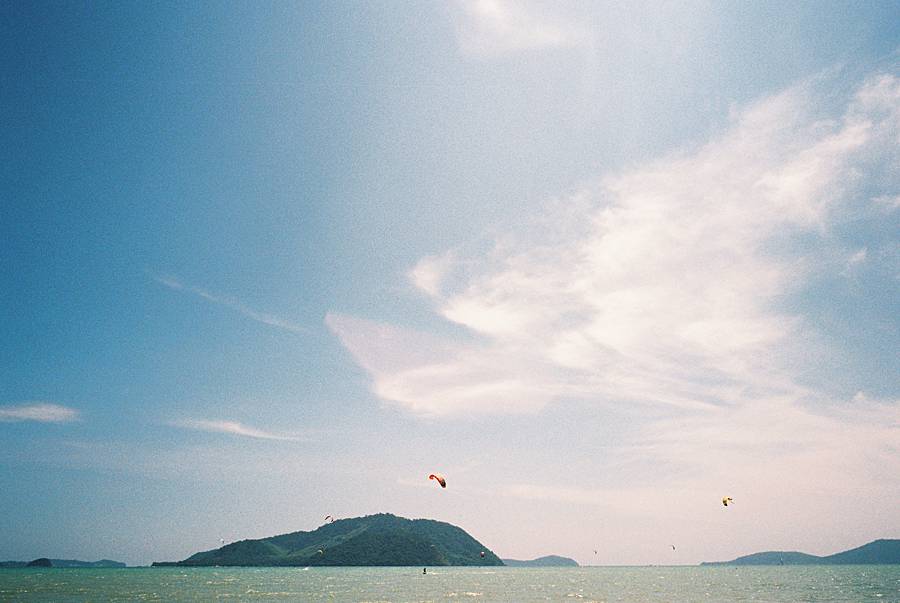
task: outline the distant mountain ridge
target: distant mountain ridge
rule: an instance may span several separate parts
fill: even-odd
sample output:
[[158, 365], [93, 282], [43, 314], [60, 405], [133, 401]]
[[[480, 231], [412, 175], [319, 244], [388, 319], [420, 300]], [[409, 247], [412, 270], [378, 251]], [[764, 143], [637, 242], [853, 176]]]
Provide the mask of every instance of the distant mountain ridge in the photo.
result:
[[502, 561], [492, 552], [462, 529], [447, 523], [426, 519], [411, 520], [390, 514], [377, 514], [364, 517], [341, 519], [323, 525], [311, 532], [300, 531], [261, 539], [245, 540], [228, 544], [220, 548], [194, 554], [181, 562], [154, 562], [153, 566], [447, 566], [476, 566], [503, 565]]
[[530, 560], [502, 559], [505, 565], [512, 567], [579, 567], [579, 564], [574, 559], [553, 555], [549, 555]]
[[775, 551], [762, 552], [740, 557], [730, 561], [718, 562], [704, 562], [700, 565], [834, 565], [877, 564], [900, 564], [900, 539], [879, 539], [859, 547], [831, 555], [822, 557], [799, 552]]
[[91, 562], [76, 560], [68, 560], [40, 558], [28, 562], [22, 561], [8, 561], [0, 562], [0, 568], [5, 568], [9, 569], [13, 568], [36, 567], [71, 568], [122, 568], [126, 567], [126, 563], [105, 559]]

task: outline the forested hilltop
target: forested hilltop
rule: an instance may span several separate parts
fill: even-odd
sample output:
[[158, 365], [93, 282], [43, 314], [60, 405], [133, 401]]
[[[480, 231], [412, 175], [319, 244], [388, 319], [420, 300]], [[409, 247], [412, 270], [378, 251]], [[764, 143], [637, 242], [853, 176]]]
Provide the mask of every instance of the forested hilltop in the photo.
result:
[[740, 557], [731, 561], [721, 562], [705, 562], [700, 565], [845, 565], [868, 564], [900, 564], [900, 539], [879, 539], [857, 548], [823, 557], [797, 552], [776, 551], [762, 552]]
[[29, 562], [21, 561], [6, 561], [0, 562], [0, 568], [50, 567], [59, 568], [122, 568], [126, 567], [126, 563], [104, 559], [97, 561], [91, 562], [76, 560], [70, 560], [39, 558]]
[[310, 532], [301, 531], [255, 540], [244, 540], [228, 544], [220, 548], [195, 554], [180, 562], [155, 562], [154, 566], [425, 566], [478, 566], [503, 565], [502, 561], [492, 552], [462, 529], [447, 523], [426, 519], [411, 520], [390, 514], [378, 514], [363, 517], [334, 520]]
[[549, 555], [530, 560], [503, 559], [504, 564], [511, 567], [578, 567], [579, 565], [574, 559], [553, 555]]

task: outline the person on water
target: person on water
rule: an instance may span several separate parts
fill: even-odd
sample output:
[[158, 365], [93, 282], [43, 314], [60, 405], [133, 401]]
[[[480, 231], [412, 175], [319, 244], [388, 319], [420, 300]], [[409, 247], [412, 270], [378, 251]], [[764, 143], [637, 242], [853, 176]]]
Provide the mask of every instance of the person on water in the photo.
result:
[[423, 574], [427, 574], [426, 568], [423, 567]]

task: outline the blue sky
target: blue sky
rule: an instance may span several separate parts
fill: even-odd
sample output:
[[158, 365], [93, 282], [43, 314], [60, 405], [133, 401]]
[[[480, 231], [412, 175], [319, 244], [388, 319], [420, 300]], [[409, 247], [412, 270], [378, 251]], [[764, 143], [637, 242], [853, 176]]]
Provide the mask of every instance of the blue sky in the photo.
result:
[[[0, 559], [113, 557], [134, 564], [174, 559], [233, 540], [315, 528], [326, 514], [345, 517], [384, 511], [456, 522], [504, 557], [567, 554], [583, 563], [692, 563], [776, 548], [828, 554], [879, 537], [900, 537], [897, 506], [860, 504], [861, 491], [876, 500], [897, 500], [900, 474], [900, 250], [898, 10], [896, 3], [542, 3], [475, 0], [445, 3], [300, 3], [187, 6], [131, 3], [31, 3], [0, 8], [0, 326]], [[425, 478], [432, 470], [447, 474], [449, 488], [439, 492]], [[726, 493], [737, 501], [726, 512], [717, 501]]]

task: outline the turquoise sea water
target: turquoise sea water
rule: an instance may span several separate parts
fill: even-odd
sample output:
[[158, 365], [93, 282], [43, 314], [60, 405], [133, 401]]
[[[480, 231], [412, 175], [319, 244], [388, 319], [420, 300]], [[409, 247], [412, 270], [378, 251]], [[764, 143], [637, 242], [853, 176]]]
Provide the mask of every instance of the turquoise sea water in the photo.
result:
[[156, 601], [335, 601], [360, 602], [491, 601], [530, 602], [549, 601], [660, 602], [859, 602], [900, 603], [900, 565], [883, 566], [676, 567], [495, 568], [430, 568], [426, 576], [420, 568], [195, 568], [63, 569], [0, 570], [0, 601], [47, 602]]

